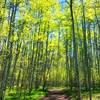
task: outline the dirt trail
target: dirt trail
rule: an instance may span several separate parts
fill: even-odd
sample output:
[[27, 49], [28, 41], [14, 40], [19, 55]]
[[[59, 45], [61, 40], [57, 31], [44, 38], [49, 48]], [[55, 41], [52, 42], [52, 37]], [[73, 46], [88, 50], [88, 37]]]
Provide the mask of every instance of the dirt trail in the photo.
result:
[[54, 89], [48, 91], [48, 96], [46, 97], [41, 98], [40, 100], [71, 100], [66, 94], [64, 90], [60, 90], [58, 89], [54, 90], [56, 89], [52, 90]]

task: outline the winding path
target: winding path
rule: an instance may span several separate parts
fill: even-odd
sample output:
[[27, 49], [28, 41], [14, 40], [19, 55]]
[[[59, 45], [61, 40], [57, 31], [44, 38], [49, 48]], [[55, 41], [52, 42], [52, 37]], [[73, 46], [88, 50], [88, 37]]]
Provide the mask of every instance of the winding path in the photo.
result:
[[46, 97], [44, 97], [39, 100], [71, 100], [70, 97], [67, 96], [64, 90], [55, 89], [57, 90], [53, 89], [52, 90], [48, 90], [48, 94], [47, 92], [48, 96]]

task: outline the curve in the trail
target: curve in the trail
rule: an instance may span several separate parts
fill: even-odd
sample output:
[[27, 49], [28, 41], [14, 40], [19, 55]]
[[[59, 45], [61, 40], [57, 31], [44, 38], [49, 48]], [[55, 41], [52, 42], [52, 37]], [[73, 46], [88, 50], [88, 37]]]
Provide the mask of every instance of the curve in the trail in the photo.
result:
[[48, 94], [47, 92], [48, 96], [42, 98], [39, 100], [71, 100], [70, 97], [67, 96], [65, 91], [63, 90], [55, 89], [51, 89], [53, 90], [48, 90]]

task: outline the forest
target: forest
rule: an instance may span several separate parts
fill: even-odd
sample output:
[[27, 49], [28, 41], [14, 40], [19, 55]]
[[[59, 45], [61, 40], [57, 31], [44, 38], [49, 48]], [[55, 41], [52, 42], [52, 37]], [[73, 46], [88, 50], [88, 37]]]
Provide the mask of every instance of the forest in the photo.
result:
[[100, 0], [0, 0], [0, 100], [100, 100]]

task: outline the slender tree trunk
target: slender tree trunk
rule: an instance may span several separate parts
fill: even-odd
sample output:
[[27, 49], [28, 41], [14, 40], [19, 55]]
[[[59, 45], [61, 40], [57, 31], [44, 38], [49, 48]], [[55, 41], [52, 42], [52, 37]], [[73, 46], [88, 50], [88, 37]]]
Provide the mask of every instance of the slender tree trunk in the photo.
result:
[[13, 43], [14, 42], [10, 41], [10, 39], [14, 32], [14, 30], [15, 22], [14, 24], [16, 12], [18, 4], [17, 5], [17, 1], [15, 5], [13, 5], [13, 8], [10, 21], [10, 27], [8, 35], [7, 48], [8, 51], [9, 49], [9, 54], [7, 51], [6, 56], [4, 60], [4, 67], [3, 71], [2, 80], [0, 88], [0, 100], [3, 100], [4, 98], [4, 96], [5, 92], [8, 79], [10, 69], [12, 60], [12, 55]]
[[75, 69], [76, 73], [75, 71], [77, 85], [77, 90], [78, 88], [77, 93], [77, 97], [78, 95], [77, 99], [80, 100], [81, 100], [81, 91], [80, 82], [79, 73], [78, 62], [77, 49], [76, 44], [75, 33], [74, 22], [73, 9], [73, 0], [70, 0], [70, 11], [71, 15], [72, 27], [72, 32], [73, 40], [74, 54], [75, 65]]
[[90, 100], [92, 100], [92, 96], [91, 85], [91, 69], [88, 62], [88, 54], [87, 47], [86, 34], [86, 28], [85, 15], [85, 10], [83, 2], [83, 0], [82, 1], [82, 7], [83, 21], [83, 34], [84, 42], [83, 40], [84, 44], [84, 54], [85, 64], [85, 68], [87, 65], [87, 73], [88, 77], [87, 75], [88, 81], [89, 92]]

